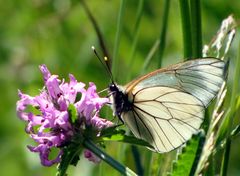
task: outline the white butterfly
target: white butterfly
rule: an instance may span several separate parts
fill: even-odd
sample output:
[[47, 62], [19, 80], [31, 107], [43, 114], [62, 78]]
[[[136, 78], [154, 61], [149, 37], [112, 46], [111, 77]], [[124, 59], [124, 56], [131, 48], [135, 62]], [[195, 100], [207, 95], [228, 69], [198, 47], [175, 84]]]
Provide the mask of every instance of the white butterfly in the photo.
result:
[[224, 61], [213, 58], [203, 58], [199, 59], [188, 61], [157, 70], [132, 81], [126, 85], [122, 87], [113, 82], [109, 87], [112, 96], [114, 113], [127, 125], [136, 137], [144, 140], [151, 144], [156, 152], [168, 152], [180, 146], [191, 138], [192, 134], [197, 133], [204, 118], [204, 110], [214, 98], [217, 94], [227, 75], [227, 65]]

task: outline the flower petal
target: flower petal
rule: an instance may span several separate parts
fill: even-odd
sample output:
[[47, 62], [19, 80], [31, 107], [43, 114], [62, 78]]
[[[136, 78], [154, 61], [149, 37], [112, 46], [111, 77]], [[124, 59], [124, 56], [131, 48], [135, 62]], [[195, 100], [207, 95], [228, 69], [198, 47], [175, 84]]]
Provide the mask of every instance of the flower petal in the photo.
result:
[[49, 158], [50, 151], [51, 152], [50, 148], [46, 145], [42, 144], [39, 145], [37, 147], [29, 146], [28, 147], [29, 150], [33, 152], [37, 152], [40, 153], [41, 164], [45, 166], [51, 166], [56, 163], [59, 163], [61, 159], [60, 158], [60, 157], [62, 154], [63, 153], [61, 149], [55, 159], [51, 160], [47, 159]]
[[87, 149], [85, 149], [84, 152], [85, 159], [86, 157], [88, 160], [93, 162], [97, 164], [100, 163], [101, 159], [98, 157], [93, 153], [89, 150]]
[[39, 66], [39, 68], [41, 71], [43, 75], [44, 81], [45, 82], [51, 77], [51, 73], [50, 72], [46, 66], [47, 65], [43, 64]]
[[54, 99], [57, 100], [62, 94], [62, 92], [59, 86], [59, 82], [58, 77], [57, 75], [52, 75], [46, 82], [45, 84], [47, 88], [49, 94], [53, 99], [54, 101]]

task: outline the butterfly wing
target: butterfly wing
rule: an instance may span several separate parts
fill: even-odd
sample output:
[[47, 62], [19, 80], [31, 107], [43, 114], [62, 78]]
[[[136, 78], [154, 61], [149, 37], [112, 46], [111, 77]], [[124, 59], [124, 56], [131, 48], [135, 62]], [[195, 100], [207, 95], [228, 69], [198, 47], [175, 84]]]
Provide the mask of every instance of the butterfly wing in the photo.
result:
[[217, 94], [226, 76], [226, 65], [224, 61], [212, 58], [206, 58], [189, 61], [163, 69], [157, 70], [132, 82], [125, 87], [125, 92], [128, 96], [133, 98], [133, 107], [131, 111], [122, 112], [122, 117], [136, 137], [143, 139], [149, 142], [157, 152], [168, 152], [178, 147], [191, 138], [192, 134], [197, 132], [204, 118], [204, 110], [210, 102]]

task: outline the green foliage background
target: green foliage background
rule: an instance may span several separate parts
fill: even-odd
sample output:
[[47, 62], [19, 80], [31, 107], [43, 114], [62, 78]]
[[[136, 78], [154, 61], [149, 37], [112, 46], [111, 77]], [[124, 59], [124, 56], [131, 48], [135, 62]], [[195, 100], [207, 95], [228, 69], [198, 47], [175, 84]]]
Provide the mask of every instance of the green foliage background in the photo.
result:
[[[109, 80], [104, 69], [92, 52], [91, 45], [95, 46], [97, 50], [101, 51], [95, 31], [80, 2], [75, 0], [13, 0], [9, 1], [0, 1], [0, 112], [1, 116], [0, 131], [0, 174], [6, 176], [30, 176], [55, 175], [56, 167], [47, 168], [40, 165], [38, 154], [30, 153], [26, 147], [27, 144], [34, 144], [24, 132], [24, 123], [17, 118], [16, 113], [17, 89], [35, 96], [43, 86], [41, 74], [38, 68], [39, 64], [46, 64], [51, 72], [67, 79], [69, 73], [74, 74], [78, 80], [86, 83], [95, 82], [99, 91], [107, 87]], [[138, 5], [138, 1], [126, 1], [121, 33], [119, 49], [115, 56], [120, 59], [114, 74], [119, 84], [124, 84], [131, 79], [140, 75], [144, 61], [155, 41], [159, 38], [162, 21], [163, 7], [163, 1], [153, 0], [144, 2], [141, 20], [137, 28], [139, 32], [135, 55], [132, 53], [134, 34], [134, 26], [136, 22]], [[221, 0], [201, 0], [202, 10], [202, 28], [203, 44], [208, 43], [216, 33], [223, 19], [232, 13], [237, 20], [240, 16], [240, 1], [236, 0], [229, 1]], [[101, 30], [109, 52], [113, 56], [116, 37], [118, 15], [121, 1], [101, 0], [97, 1], [89, 0], [87, 3]], [[166, 46], [163, 58], [163, 67], [183, 60], [183, 49], [179, 1], [171, 1], [166, 40]], [[118, 173], [104, 163], [96, 166], [83, 157], [76, 168], [71, 167], [69, 175], [118, 175]], [[114, 143], [108, 143], [106, 152], [135, 171], [133, 157], [129, 145]], [[240, 175], [240, 137], [233, 140], [228, 173], [230, 175]], [[233, 83], [233, 73], [238, 52], [239, 36], [238, 32], [230, 52], [230, 69], [228, 85], [230, 88]], [[163, 161], [154, 160], [157, 156], [153, 153], [153, 162], [152, 169], [158, 170], [159, 165], [164, 165]], [[158, 58], [156, 53], [152, 60], [148, 72], [157, 68]], [[143, 157], [151, 154], [147, 149], [139, 148]], [[101, 114], [112, 120], [111, 112]], [[129, 60], [133, 56], [134, 62]], [[240, 123], [238, 118], [235, 123]]]

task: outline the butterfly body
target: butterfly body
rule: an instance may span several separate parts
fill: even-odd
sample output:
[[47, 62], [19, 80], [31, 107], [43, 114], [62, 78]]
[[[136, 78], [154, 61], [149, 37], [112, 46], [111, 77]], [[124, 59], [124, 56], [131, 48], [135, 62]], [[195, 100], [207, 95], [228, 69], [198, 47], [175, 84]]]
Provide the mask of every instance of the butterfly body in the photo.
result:
[[114, 107], [113, 105], [114, 113], [124, 124], [124, 122], [121, 116], [122, 112], [124, 112], [131, 111], [133, 107], [133, 103], [129, 98], [128, 96], [120, 86], [118, 86], [114, 83], [113, 83], [109, 85], [109, 90], [112, 94], [113, 101]]
[[215, 97], [216, 96], [226, 77], [227, 69], [227, 64], [223, 61], [213, 58], [206, 58], [202, 59], [198, 59], [185, 62], [154, 71], [150, 73], [132, 81], [126, 85], [122, 87], [114, 83], [109, 86], [109, 90], [112, 94], [113, 108], [116, 116], [118, 116], [122, 122], [126, 123], [135, 136], [146, 141], [153, 146], [153, 150], [160, 153], [164, 152], [168, 152], [180, 146], [191, 138], [192, 134], [197, 133], [200, 127], [204, 117], [204, 110]]

